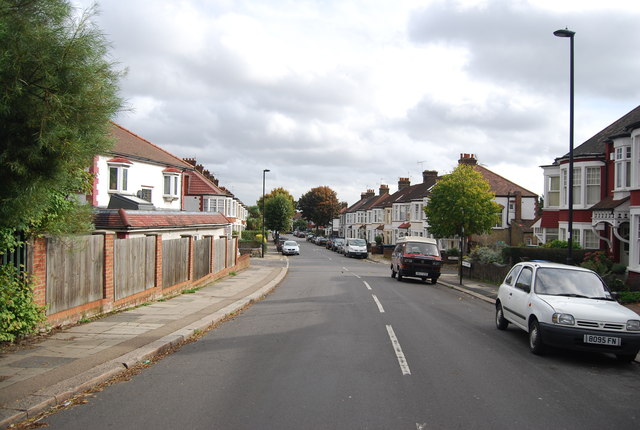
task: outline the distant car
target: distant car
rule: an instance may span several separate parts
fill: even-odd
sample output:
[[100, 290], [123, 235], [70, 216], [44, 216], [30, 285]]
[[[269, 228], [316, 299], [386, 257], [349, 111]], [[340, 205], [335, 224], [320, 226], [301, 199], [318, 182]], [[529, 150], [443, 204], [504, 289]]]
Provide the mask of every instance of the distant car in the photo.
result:
[[347, 238], [343, 246], [344, 252], [343, 252], [346, 257], [352, 257], [367, 258], [368, 254], [366, 241], [363, 239], [351, 238]]
[[316, 237], [312, 234], [308, 234], [306, 237], [306, 241], [313, 242], [313, 241], [315, 238]]
[[537, 262], [525, 262], [514, 265], [499, 288], [495, 308], [495, 322], [498, 329], [505, 330], [510, 323], [528, 333], [530, 350], [535, 354], [543, 353], [546, 346], [552, 346], [569, 349], [613, 353], [621, 361], [632, 361], [640, 350], [640, 316], [617, 302], [600, 277], [593, 271], [578, 267], [539, 261]]
[[337, 252], [341, 252], [341, 249], [345, 242], [345, 239], [341, 238], [335, 238], [332, 244], [332, 250]]
[[288, 240], [283, 243], [282, 247], [282, 251], [281, 251], [283, 255], [299, 255], [300, 253], [300, 249], [298, 244], [296, 241]]
[[326, 243], [328, 239], [325, 237], [319, 236], [318, 238], [317, 236], [315, 243], [320, 246], [324, 246]]
[[285, 241], [289, 240], [288, 238], [284, 237], [279, 237], [276, 243], [276, 248], [278, 252], [281, 252], [282, 250], [282, 246]]
[[432, 284], [435, 284], [440, 276], [442, 263], [436, 239], [412, 236], [406, 236], [398, 241], [391, 255], [391, 277], [396, 279], [401, 282], [404, 277], [415, 277], [420, 278], [423, 282], [429, 279]]

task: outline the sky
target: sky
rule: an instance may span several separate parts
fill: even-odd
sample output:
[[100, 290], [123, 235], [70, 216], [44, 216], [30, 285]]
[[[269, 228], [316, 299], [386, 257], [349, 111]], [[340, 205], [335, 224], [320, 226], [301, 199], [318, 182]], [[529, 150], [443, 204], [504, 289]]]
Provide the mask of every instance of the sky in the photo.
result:
[[[126, 72], [120, 83], [120, 94], [126, 103], [114, 121], [182, 159], [194, 157], [247, 206], [253, 205], [262, 194], [263, 169], [267, 169], [266, 191], [283, 186], [297, 199], [316, 186], [330, 186], [341, 200], [353, 205], [364, 191], [386, 184], [395, 193], [399, 177], [409, 177], [413, 185], [422, 181], [422, 170], [436, 170], [440, 175], [453, 171], [462, 153], [475, 154], [480, 164], [536, 194], [543, 194], [543, 167], [569, 151], [569, 39], [554, 37], [553, 32], [566, 27], [575, 32], [575, 147], [640, 104], [640, 25], [640, 3], [636, 0], [488, 0], [484, 1], [402, 0], [103, 0], [96, 2], [98, 14], [92, 18], [110, 43], [109, 59]], [[71, 0], [79, 13], [93, 4], [91, 0]]]

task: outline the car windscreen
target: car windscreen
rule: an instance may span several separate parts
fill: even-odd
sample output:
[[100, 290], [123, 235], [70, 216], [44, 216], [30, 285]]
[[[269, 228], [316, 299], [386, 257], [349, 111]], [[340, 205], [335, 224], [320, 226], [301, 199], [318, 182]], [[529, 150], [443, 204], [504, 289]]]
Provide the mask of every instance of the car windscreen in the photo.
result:
[[610, 296], [603, 283], [595, 273], [586, 271], [558, 268], [540, 268], [536, 271], [535, 290], [536, 294], [563, 296], [576, 297], [599, 298], [609, 298]]
[[348, 245], [355, 246], [366, 246], [366, 243], [364, 239], [354, 239], [348, 241]]
[[286, 241], [285, 243], [284, 241], [284, 246], [297, 246], [297, 242], [293, 241]]
[[406, 253], [411, 254], [423, 255], [434, 256], [440, 256], [437, 246], [434, 244], [425, 243], [417, 242], [408, 242], [406, 245]]

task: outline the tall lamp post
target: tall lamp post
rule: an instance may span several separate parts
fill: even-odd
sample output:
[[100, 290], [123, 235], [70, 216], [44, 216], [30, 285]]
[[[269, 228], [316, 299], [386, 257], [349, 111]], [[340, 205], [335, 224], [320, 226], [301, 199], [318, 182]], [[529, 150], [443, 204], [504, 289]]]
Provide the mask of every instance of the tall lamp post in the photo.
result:
[[262, 204], [262, 234], [261, 253], [261, 257], [264, 258], [264, 251], [265, 229], [265, 181], [266, 173], [271, 171], [268, 169], [264, 169], [263, 172], [263, 183]]
[[569, 142], [570, 146], [569, 153], [568, 191], [568, 243], [567, 264], [573, 264], [572, 252], [573, 250], [573, 165], [574, 161], [573, 156], [573, 144], [574, 122], [574, 38], [575, 32], [565, 29], [556, 30], [553, 34], [558, 37], [570, 38], [570, 101]]

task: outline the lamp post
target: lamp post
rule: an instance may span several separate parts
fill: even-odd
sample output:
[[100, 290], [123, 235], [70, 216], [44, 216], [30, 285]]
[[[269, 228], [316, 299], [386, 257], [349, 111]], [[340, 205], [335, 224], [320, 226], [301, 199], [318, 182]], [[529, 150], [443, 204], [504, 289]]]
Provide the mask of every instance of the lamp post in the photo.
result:
[[569, 143], [570, 147], [569, 152], [568, 192], [568, 243], [567, 264], [573, 264], [572, 252], [573, 250], [573, 166], [574, 161], [573, 156], [574, 113], [574, 38], [575, 32], [569, 30], [565, 29], [556, 30], [553, 34], [558, 37], [570, 38], [570, 100]]
[[262, 204], [262, 233], [261, 254], [262, 258], [264, 258], [264, 252], [265, 230], [265, 181], [266, 173], [271, 171], [268, 169], [264, 169], [263, 172], [263, 183]]

